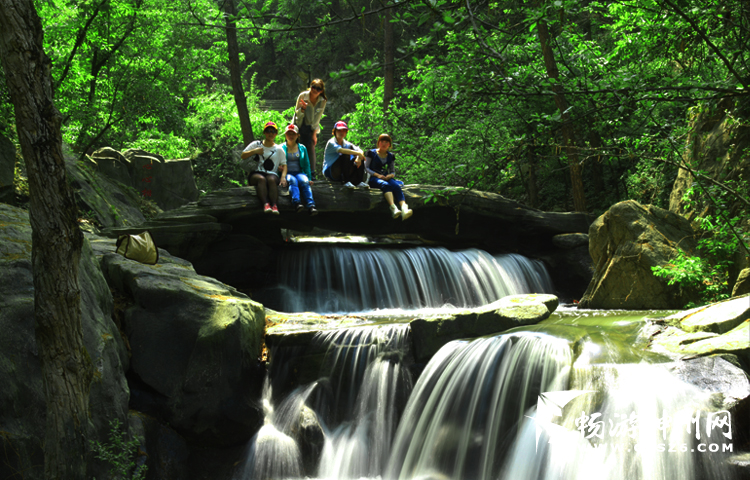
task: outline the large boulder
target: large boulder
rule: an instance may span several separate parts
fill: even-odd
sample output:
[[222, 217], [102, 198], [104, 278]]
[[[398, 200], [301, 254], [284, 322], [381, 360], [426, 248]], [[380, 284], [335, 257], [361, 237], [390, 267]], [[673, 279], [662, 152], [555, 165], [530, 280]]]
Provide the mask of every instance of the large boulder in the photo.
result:
[[[0, 478], [15, 478], [21, 471], [26, 479], [43, 478], [43, 443], [45, 428], [46, 406], [35, 336], [33, 278], [31, 264], [31, 230], [27, 211], [0, 204], [0, 331], [0, 383], [0, 448], [5, 454], [0, 457]], [[85, 241], [79, 265], [83, 335], [84, 345], [93, 363], [94, 376], [90, 392], [91, 421], [94, 440], [106, 441], [109, 433], [109, 421], [117, 418], [122, 423], [127, 422], [129, 391], [125, 376], [129, 360], [123, 340], [113, 320], [113, 299], [88, 241]], [[90, 475], [99, 477], [109, 468], [100, 462], [90, 462]]]
[[0, 133], [0, 202], [5, 203], [11, 203], [14, 199], [15, 194], [14, 189], [14, 177], [16, 158], [16, 152], [15, 145], [7, 138]]
[[142, 264], [114, 253], [114, 242], [102, 240], [93, 243], [101, 257], [102, 269], [111, 287], [130, 298], [132, 304], [125, 309], [123, 324], [131, 349], [131, 369], [129, 374], [133, 391], [131, 404], [133, 408], [161, 419], [191, 442], [211, 442], [224, 445], [247, 440], [259, 425], [260, 417], [257, 408], [263, 376], [259, 363], [265, 318], [263, 306], [252, 301], [245, 295], [211, 278], [197, 275], [190, 263], [161, 250], [159, 262], [155, 265]]
[[589, 229], [589, 249], [595, 270], [593, 277], [578, 306], [582, 308], [617, 309], [681, 309], [692, 299], [690, 291], [686, 291], [675, 285], [670, 286], [665, 279], [656, 277], [652, 272], [652, 267], [665, 265], [675, 258], [679, 248], [691, 255], [696, 253], [697, 245], [691, 224], [683, 217], [663, 209], [629, 200], [614, 205], [594, 222]]

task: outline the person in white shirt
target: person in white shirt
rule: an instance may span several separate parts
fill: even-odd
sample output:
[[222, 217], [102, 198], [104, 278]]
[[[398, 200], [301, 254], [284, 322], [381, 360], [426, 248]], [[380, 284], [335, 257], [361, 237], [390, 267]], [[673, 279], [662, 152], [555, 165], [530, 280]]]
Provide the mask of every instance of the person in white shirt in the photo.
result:
[[279, 184], [283, 187], [287, 186], [286, 173], [287, 167], [285, 154], [281, 145], [277, 145], [275, 141], [278, 131], [277, 125], [269, 120], [264, 126], [264, 140], [251, 142], [241, 154], [241, 158], [245, 159], [254, 155], [258, 155], [258, 166], [248, 175], [248, 184], [256, 188], [256, 193], [263, 205], [264, 213], [279, 214], [277, 205]]

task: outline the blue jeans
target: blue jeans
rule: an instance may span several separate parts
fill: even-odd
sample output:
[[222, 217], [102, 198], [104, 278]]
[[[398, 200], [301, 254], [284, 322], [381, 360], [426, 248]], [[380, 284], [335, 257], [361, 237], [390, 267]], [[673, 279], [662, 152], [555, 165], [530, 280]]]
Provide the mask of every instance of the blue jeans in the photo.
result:
[[[298, 173], [288, 173], [286, 177], [289, 187], [289, 192], [293, 203], [296, 204], [304, 203], [308, 208], [316, 206], [312, 196], [312, 192], [308, 177], [305, 173], [300, 172]], [[304, 201], [305, 202], [300, 202], [300, 193]]]
[[405, 197], [400, 186], [404, 183], [394, 179], [385, 180], [379, 179], [373, 176], [371, 176], [368, 182], [371, 188], [378, 188], [385, 193], [388, 192], [392, 192], [393, 194], [395, 203], [397, 204], [403, 201], [405, 201]]

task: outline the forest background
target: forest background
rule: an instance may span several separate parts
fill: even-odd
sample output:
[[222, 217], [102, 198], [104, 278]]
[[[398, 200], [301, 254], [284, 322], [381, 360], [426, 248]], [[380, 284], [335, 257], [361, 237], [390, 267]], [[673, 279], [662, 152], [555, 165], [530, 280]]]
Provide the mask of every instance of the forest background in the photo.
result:
[[[200, 190], [207, 191], [245, 184], [232, 152], [260, 135], [263, 122], [289, 123], [297, 94], [315, 77], [325, 80], [329, 103], [322, 126], [325, 135], [339, 118], [350, 123], [349, 141], [371, 149], [379, 132], [393, 135], [399, 177], [406, 182], [457, 186], [495, 192], [543, 210], [602, 212], [614, 203], [628, 198], [666, 208], [679, 168], [690, 168], [697, 182], [685, 192], [687, 202], [711, 201], [712, 207], [696, 219], [706, 227], [722, 230], [704, 245], [716, 264], [738, 248], [749, 188], [742, 174], [701, 183], [700, 159], [685, 159], [686, 146], [701, 116], [725, 116], [741, 130], [747, 128], [750, 105], [750, 5], [741, 0], [643, 0], [621, 1], [565, 0], [312, 0], [177, 0], [169, 3], [150, 0], [51, 0], [35, 2], [44, 27], [45, 52], [51, 57], [55, 102], [63, 116], [63, 139], [80, 157], [106, 145], [119, 150], [139, 148], [171, 158], [191, 157]], [[0, 133], [18, 142], [7, 84], [0, 77]], [[283, 104], [284, 113], [267, 108]]]

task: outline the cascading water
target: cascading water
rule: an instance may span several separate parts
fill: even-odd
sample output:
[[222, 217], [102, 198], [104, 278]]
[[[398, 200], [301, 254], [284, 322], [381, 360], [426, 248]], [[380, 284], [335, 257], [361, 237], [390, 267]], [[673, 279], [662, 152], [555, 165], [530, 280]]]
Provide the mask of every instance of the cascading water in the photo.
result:
[[378, 309], [397, 308], [408, 310], [449, 306], [464, 308], [488, 304], [507, 295], [526, 293], [552, 293], [552, 283], [542, 263], [516, 254], [494, 256], [481, 250], [471, 249], [455, 252], [442, 248], [419, 247], [404, 249], [333, 247], [311, 247], [283, 254], [278, 265], [280, 285], [278, 304], [270, 303], [273, 308], [288, 312], [313, 311], [320, 313], [335, 312], [360, 312]]
[[[424, 365], [415, 364], [411, 350], [410, 325], [397, 323], [361, 326], [318, 334], [306, 349], [296, 345], [288, 351], [271, 350], [271, 374], [279, 385], [286, 385], [285, 369], [310, 363], [319, 364], [319, 379], [290, 393], [273, 412], [269, 387], [266, 393], [268, 412], [266, 424], [250, 445], [248, 460], [237, 479], [285, 479], [311, 477], [330, 479], [437, 480], [586, 480], [595, 478], [621, 480], [726, 480], [734, 478], [724, 463], [727, 442], [731, 442], [731, 426], [702, 393], [669, 374], [668, 359], [644, 352], [637, 333], [644, 322], [567, 317], [563, 315], [537, 326], [520, 327], [500, 335], [448, 343]], [[331, 249], [305, 250], [295, 259], [282, 260], [281, 270], [298, 272], [285, 279], [292, 290], [304, 292], [295, 300], [300, 309], [359, 311], [399, 307], [472, 306], [490, 302], [509, 294], [552, 291], [542, 266], [516, 255], [497, 257], [475, 250], [454, 253], [443, 249], [383, 250]], [[303, 416], [319, 427], [306, 430], [320, 435], [313, 440], [300, 434]], [[716, 449], [703, 451], [711, 425]], [[637, 418], [646, 423], [636, 429]]]

